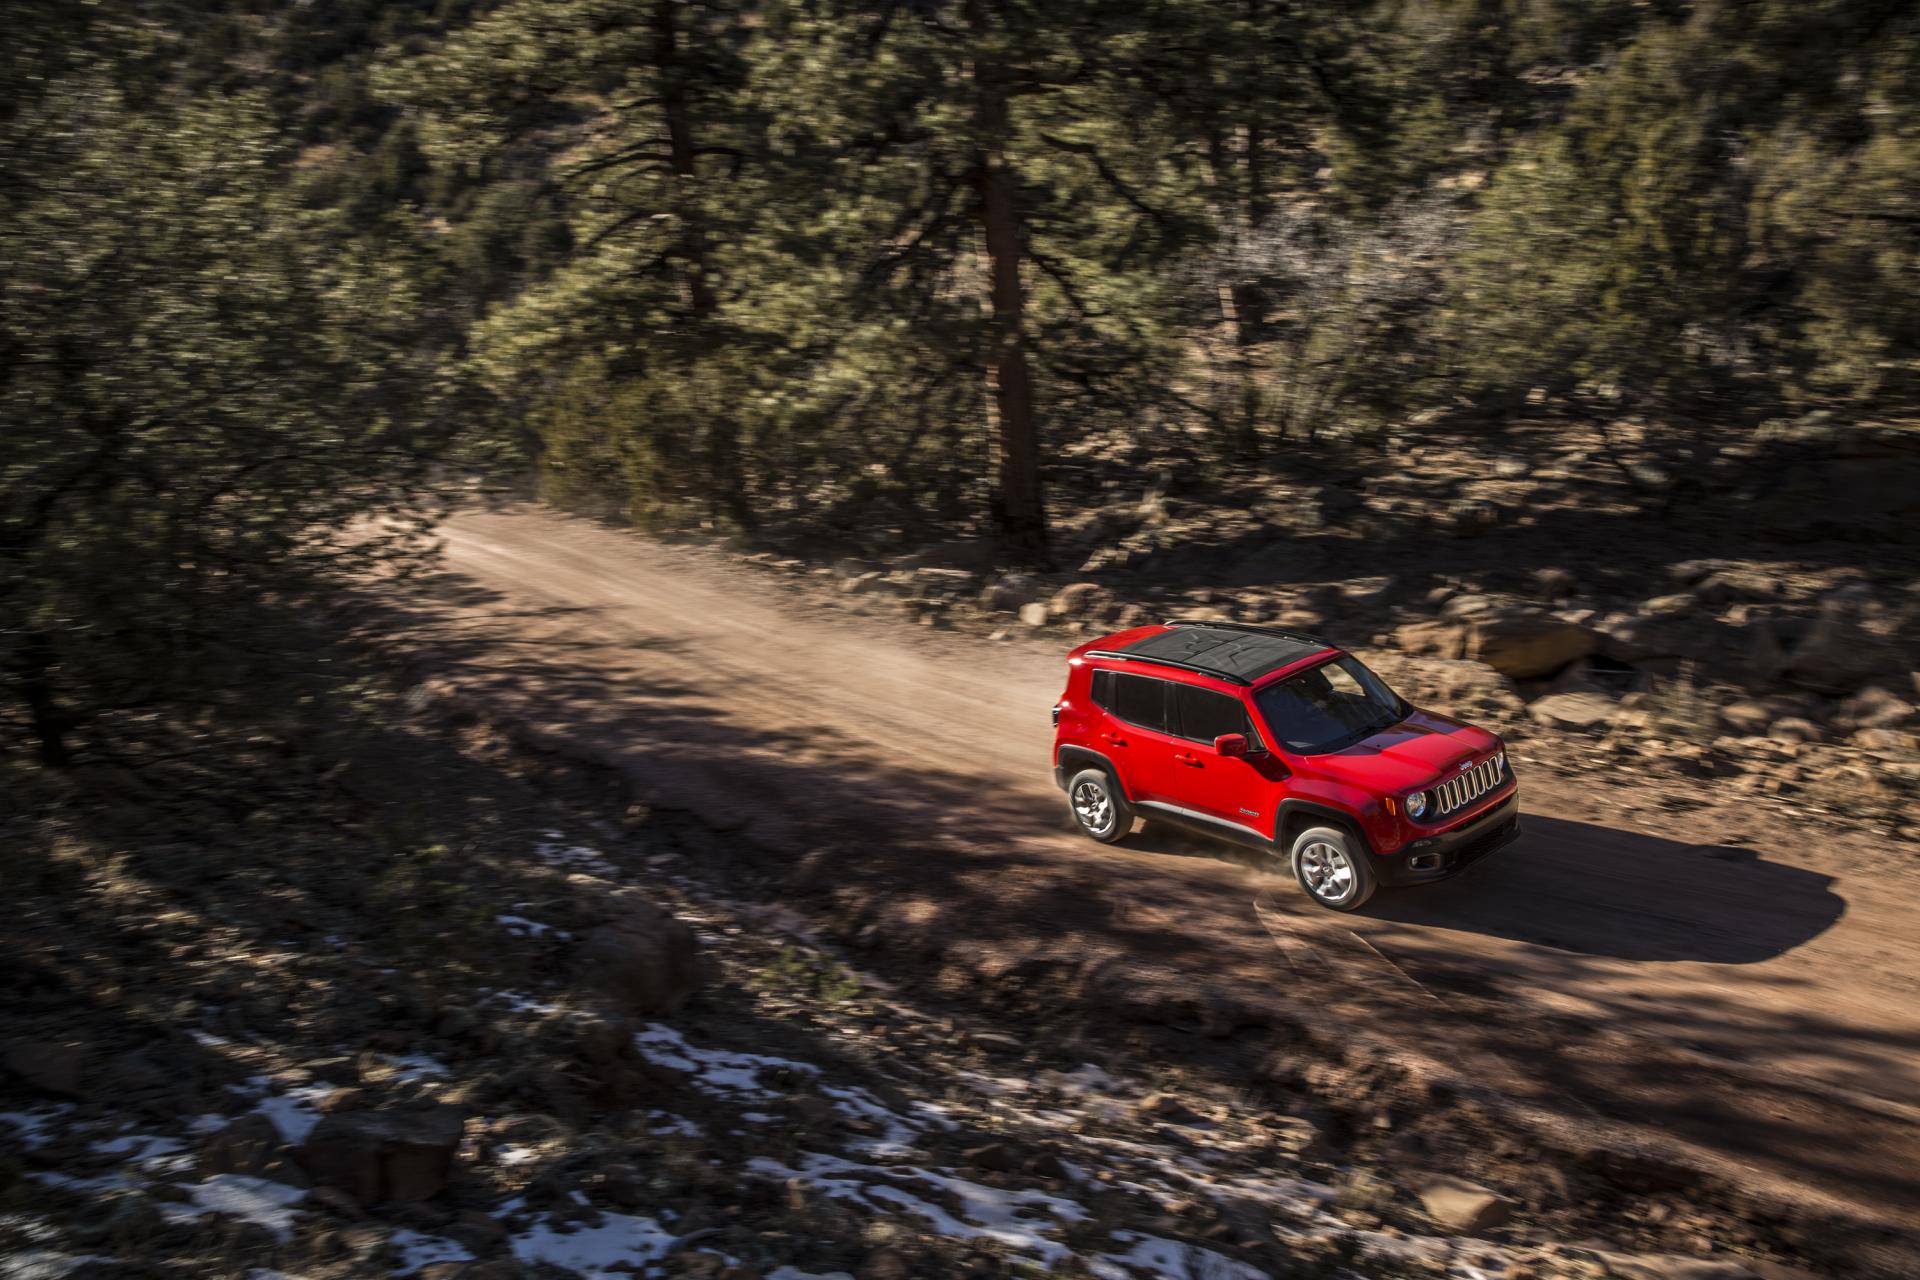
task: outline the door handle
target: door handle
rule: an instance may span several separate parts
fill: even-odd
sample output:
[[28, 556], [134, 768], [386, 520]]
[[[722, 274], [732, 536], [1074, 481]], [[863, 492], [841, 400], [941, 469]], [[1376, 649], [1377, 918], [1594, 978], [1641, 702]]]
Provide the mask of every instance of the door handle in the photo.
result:
[[1104, 740], [1113, 745], [1122, 746], [1126, 745], [1126, 740], [1121, 735], [1111, 732], [1105, 732], [1101, 735]]
[[1181, 752], [1175, 754], [1173, 758], [1180, 763], [1192, 766], [1199, 766], [1201, 762], [1196, 755], [1192, 753]]

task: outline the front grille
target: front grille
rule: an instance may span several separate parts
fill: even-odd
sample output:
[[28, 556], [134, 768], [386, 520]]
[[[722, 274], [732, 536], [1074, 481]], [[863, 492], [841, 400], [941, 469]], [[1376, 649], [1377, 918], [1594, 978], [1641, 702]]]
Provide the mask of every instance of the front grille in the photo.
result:
[[1436, 813], [1441, 817], [1460, 811], [1496, 788], [1503, 779], [1503, 754], [1496, 755], [1460, 773], [1453, 778], [1434, 787]]

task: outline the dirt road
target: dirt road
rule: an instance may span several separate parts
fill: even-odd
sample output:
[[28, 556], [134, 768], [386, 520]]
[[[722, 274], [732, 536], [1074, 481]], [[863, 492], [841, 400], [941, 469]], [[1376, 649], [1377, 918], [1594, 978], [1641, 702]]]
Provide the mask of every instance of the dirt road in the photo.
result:
[[1200, 991], [1315, 1010], [1459, 1067], [1573, 1127], [1598, 1122], [1659, 1142], [1679, 1142], [1741, 1176], [1813, 1201], [1828, 1197], [1912, 1228], [1920, 1222], [1920, 878], [1884, 849], [1747, 814], [1734, 802], [1663, 820], [1625, 778], [1556, 779], [1544, 768], [1522, 773], [1527, 834], [1521, 843], [1453, 884], [1382, 896], [1357, 918], [1314, 911], [1290, 881], [1259, 873], [1242, 853], [1151, 830], [1112, 850], [1071, 835], [1048, 769], [1048, 708], [1061, 689], [1063, 640], [995, 644], [860, 616], [709, 556], [523, 508], [461, 515], [447, 526], [447, 573], [425, 588], [413, 624], [444, 674], [545, 733], [591, 746], [639, 779], [656, 803], [737, 824], [758, 843], [797, 859], [811, 849], [834, 850], [836, 872], [884, 886], [893, 927], [1015, 975], [1073, 973], [1113, 991]]

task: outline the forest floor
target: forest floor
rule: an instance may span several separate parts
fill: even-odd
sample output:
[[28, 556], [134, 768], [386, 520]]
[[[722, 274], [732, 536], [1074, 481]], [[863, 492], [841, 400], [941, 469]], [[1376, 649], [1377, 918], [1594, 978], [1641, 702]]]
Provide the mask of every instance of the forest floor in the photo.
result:
[[[244, 750], [11, 797], [9, 983], [0, 1106], [0, 1276], [463, 1277], [649, 1274], [738, 1277], [1427, 1275], [1711, 1278], [1911, 1275], [1920, 1256], [1920, 1002], [1910, 929], [1920, 874], [1874, 812], [1829, 820], [1799, 796], [1595, 763], [1546, 727], [1518, 746], [1528, 838], [1454, 884], [1383, 897], [1356, 918], [1309, 911], [1291, 882], [1239, 852], [1150, 828], [1113, 850], [1071, 836], [1045, 761], [1064, 627], [1008, 627], [987, 609], [927, 614], [870, 590], [872, 570], [744, 563], [722, 550], [667, 546], [533, 508], [456, 517], [442, 573], [351, 605], [338, 619], [405, 669], [362, 681], [353, 733], [251, 735]], [[699, 970], [635, 992], [594, 962], [610, 936], [647, 972], [673, 937], [644, 903], [691, 922]], [[1391, 653], [1415, 686], [1451, 661]]]

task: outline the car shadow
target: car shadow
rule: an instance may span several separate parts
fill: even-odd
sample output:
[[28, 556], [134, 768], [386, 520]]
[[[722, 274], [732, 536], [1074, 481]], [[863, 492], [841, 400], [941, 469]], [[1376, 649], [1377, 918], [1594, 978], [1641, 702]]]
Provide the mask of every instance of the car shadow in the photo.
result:
[[[1774, 861], [1739, 846], [1686, 844], [1639, 832], [1528, 813], [1521, 840], [1453, 878], [1427, 885], [1382, 890], [1351, 919], [1504, 938], [1585, 956], [1632, 961], [1749, 964], [1775, 959], [1823, 934], [1843, 917], [1847, 902], [1833, 889], [1834, 877]], [[1289, 877], [1283, 862], [1267, 852], [1194, 832], [1175, 824], [1149, 821], [1123, 842], [1134, 852], [1214, 860]], [[1301, 892], [1298, 909], [1312, 909]]]
[[1735, 846], [1688, 844], [1642, 833], [1573, 820], [1528, 814], [1520, 841], [1451, 880], [1381, 894], [1361, 912], [1378, 921], [1494, 936], [1583, 955], [1634, 961], [1751, 964], [1771, 960], [1819, 936], [1841, 919], [1847, 907], [1831, 876], [1764, 858], [1753, 850]]

